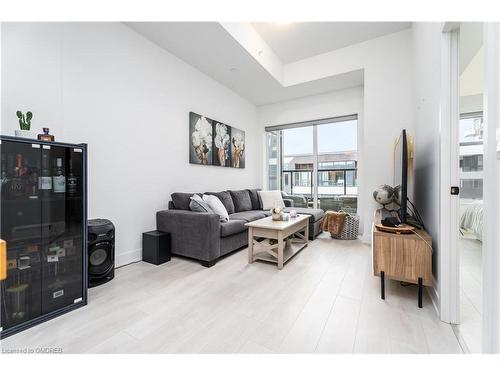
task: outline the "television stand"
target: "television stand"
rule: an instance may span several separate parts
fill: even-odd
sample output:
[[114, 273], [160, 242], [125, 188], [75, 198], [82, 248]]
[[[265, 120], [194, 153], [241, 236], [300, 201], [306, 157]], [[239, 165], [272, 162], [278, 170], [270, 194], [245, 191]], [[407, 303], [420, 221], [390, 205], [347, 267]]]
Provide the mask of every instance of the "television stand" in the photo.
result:
[[[374, 223], [372, 229], [372, 246], [373, 268], [374, 276], [381, 276], [381, 298], [385, 300], [385, 280], [390, 279], [409, 283], [418, 284], [418, 307], [422, 308], [423, 290], [423, 286], [432, 286], [432, 239], [428, 233], [424, 230], [416, 229], [410, 226], [406, 234], [399, 228], [395, 227], [385, 227], [381, 225], [381, 211], [377, 210], [375, 214]], [[399, 233], [393, 230], [400, 229]], [[407, 226], [407, 224], [402, 224], [402, 226]]]

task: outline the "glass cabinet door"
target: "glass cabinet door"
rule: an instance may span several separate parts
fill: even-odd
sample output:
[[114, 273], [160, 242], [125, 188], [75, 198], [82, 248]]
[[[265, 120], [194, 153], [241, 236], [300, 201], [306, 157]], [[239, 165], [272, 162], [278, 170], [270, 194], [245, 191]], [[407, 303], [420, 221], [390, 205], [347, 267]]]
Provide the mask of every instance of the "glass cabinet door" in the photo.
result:
[[43, 257], [41, 200], [39, 192], [41, 160], [40, 145], [3, 140], [0, 145], [1, 163], [1, 188], [0, 192], [1, 230], [0, 236], [7, 243], [7, 278], [0, 282], [0, 306], [1, 328], [5, 330], [38, 317], [42, 314], [41, 262]]
[[46, 314], [72, 304], [81, 300], [83, 296], [83, 248], [83, 189], [82, 184], [83, 154], [82, 149], [77, 148], [43, 145], [41, 151], [41, 177], [50, 176], [51, 180], [47, 179], [46, 184], [40, 188], [42, 223], [42, 251], [43, 255], [42, 266], [42, 313]]

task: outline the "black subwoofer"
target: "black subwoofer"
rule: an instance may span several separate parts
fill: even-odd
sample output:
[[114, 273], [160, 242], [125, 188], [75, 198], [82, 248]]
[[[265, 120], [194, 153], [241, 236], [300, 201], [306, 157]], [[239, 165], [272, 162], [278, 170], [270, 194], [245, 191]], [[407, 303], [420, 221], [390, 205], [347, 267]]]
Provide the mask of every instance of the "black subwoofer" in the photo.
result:
[[88, 285], [90, 288], [107, 282], [113, 279], [114, 275], [115, 243], [115, 228], [111, 221], [104, 219], [93, 219], [88, 221]]

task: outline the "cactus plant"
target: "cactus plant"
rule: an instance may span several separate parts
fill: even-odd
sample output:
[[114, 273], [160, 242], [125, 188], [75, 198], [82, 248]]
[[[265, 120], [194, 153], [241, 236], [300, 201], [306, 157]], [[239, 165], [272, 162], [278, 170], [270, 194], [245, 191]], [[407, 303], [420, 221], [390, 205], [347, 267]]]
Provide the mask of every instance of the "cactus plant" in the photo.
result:
[[29, 132], [31, 125], [31, 120], [33, 116], [32, 112], [28, 111], [25, 116], [20, 110], [16, 111], [16, 114], [19, 120], [20, 128], [22, 130], [28, 130]]

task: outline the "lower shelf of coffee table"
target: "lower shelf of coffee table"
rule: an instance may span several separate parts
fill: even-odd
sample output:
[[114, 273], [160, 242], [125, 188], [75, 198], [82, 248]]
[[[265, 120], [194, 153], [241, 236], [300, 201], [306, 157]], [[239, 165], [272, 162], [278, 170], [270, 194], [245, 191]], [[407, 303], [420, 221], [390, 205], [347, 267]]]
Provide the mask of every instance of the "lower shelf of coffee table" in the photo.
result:
[[[284, 252], [284, 263], [285, 263], [303, 249], [307, 246], [307, 243], [292, 242], [289, 246], [285, 247]], [[278, 259], [273, 256], [266, 251], [263, 251], [258, 249], [254, 249], [255, 253], [254, 254], [254, 260], [259, 260], [267, 262], [276, 263], [277, 265]], [[277, 250], [277, 244], [276, 246], [276, 252]]]

